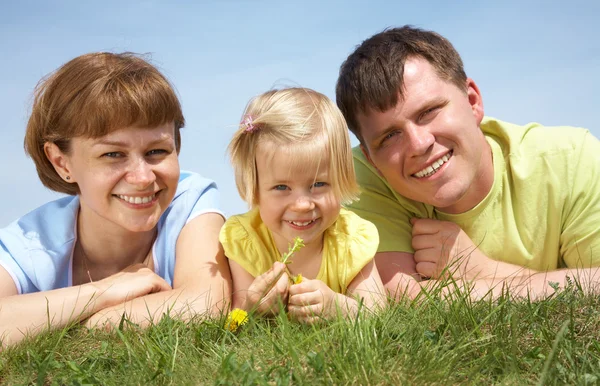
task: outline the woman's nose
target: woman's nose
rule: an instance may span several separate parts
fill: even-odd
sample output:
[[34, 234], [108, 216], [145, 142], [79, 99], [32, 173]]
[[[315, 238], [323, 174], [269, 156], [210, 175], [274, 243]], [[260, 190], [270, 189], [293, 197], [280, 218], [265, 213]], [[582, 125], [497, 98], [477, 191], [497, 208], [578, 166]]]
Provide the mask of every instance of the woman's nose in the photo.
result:
[[130, 184], [135, 186], [139, 189], [145, 188], [151, 184], [156, 180], [156, 177], [153, 170], [151, 165], [144, 159], [139, 160], [132, 165], [126, 176], [126, 181]]

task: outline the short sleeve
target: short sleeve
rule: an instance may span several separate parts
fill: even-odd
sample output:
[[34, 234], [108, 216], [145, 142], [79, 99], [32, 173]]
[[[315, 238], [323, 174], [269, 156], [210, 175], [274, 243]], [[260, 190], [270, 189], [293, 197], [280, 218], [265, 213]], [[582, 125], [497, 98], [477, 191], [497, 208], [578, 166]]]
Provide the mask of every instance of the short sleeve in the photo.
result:
[[578, 161], [573, 163], [571, 189], [568, 202], [565, 206], [566, 213], [561, 236], [561, 245], [560, 252], [565, 265], [570, 268], [583, 267], [595, 267], [600, 266], [600, 141], [587, 131], [583, 140]]
[[360, 150], [356, 148], [353, 150], [356, 175], [361, 189], [359, 200], [347, 206], [347, 208], [363, 218], [373, 223], [378, 230], [380, 240], [377, 252], [403, 252], [414, 253], [411, 243], [412, 237], [412, 227], [409, 219], [414, 216], [425, 218], [429, 217], [424, 204], [413, 202], [406, 200], [399, 201], [399, 198], [368, 162]]
[[261, 229], [265, 226], [253, 226], [251, 219], [256, 216], [251, 212], [245, 215], [231, 216], [225, 223], [221, 229], [219, 239], [222, 245], [227, 258], [236, 262], [249, 273], [254, 277], [258, 276], [268, 270], [276, 260], [277, 253], [272, 245], [268, 241], [268, 235], [265, 235], [266, 229]]
[[219, 194], [215, 182], [196, 173], [182, 171], [176, 193], [171, 203], [157, 224], [158, 234], [153, 249], [155, 272], [172, 285], [174, 277], [176, 258], [176, 249], [179, 236], [185, 225], [195, 218], [206, 213], [217, 213], [224, 217], [219, 207]]
[[45, 204], [13, 222], [4, 228], [0, 229], [0, 264], [8, 273], [14, 281], [19, 294], [24, 294], [61, 288], [71, 285], [71, 267], [72, 251], [75, 239], [76, 220], [79, 207], [79, 201], [77, 196], [68, 196]]
[[[186, 224], [200, 215], [207, 213], [217, 213], [224, 217], [225, 217], [220, 207], [220, 196], [216, 185], [214, 181], [204, 178], [197, 174], [183, 171], [180, 178], [180, 191], [187, 192], [187, 197], [195, 201], [189, 204], [192, 207], [186, 220]], [[196, 194], [189, 194], [189, 191], [195, 191]]]
[[13, 280], [17, 289], [18, 294], [23, 294], [23, 286], [21, 283], [31, 284], [21, 268], [12, 256], [8, 251], [0, 239], [0, 265], [9, 275]]
[[340, 287], [341, 293], [345, 293], [349, 285], [359, 273], [374, 257], [377, 251], [379, 243], [379, 236], [377, 228], [372, 223], [349, 211], [342, 210], [338, 219], [333, 235], [337, 240], [335, 243], [337, 251], [331, 251], [338, 256], [338, 280]]

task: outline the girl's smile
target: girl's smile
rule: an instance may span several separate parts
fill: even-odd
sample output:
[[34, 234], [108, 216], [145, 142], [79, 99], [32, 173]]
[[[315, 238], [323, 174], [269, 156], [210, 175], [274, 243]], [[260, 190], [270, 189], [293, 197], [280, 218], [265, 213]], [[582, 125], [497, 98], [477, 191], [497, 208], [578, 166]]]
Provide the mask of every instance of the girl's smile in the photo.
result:
[[319, 159], [296, 148], [277, 146], [267, 141], [258, 145], [258, 150], [256, 159], [258, 176], [258, 205], [262, 220], [271, 232], [274, 240], [280, 252], [286, 252], [291, 241], [297, 236], [302, 238], [306, 246], [313, 245], [317, 251], [321, 248], [324, 232], [336, 221], [340, 211], [340, 201], [336, 196], [331, 184], [331, 179], [329, 173], [329, 160], [325, 158]]

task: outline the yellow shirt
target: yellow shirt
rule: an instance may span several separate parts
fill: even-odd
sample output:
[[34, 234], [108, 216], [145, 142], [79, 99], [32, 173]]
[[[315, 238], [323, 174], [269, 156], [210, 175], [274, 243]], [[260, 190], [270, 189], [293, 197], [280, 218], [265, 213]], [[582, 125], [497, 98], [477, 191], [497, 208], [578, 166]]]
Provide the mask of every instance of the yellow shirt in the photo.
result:
[[[373, 258], [377, 250], [379, 239], [376, 227], [371, 223], [361, 218], [348, 210], [342, 209], [338, 218], [334, 224], [325, 231], [321, 266], [316, 279], [321, 280], [335, 292], [345, 294], [349, 285], [356, 276]], [[220, 239], [227, 257], [239, 264], [248, 272], [255, 277], [265, 272], [272, 267], [273, 263], [281, 259], [281, 254], [277, 249], [271, 233], [262, 221], [257, 208], [245, 214], [233, 216], [227, 220], [220, 233]]]
[[585, 129], [569, 127], [544, 127], [536, 123], [519, 126], [486, 117], [480, 126], [493, 152], [494, 180], [491, 190], [481, 203], [467, 212], [455, 215], [440, 212], [431, 206], [401, 197], [385, 182], [368, 162], [358, 148], [353, 149], [357, 177], [362, 190], [360, 201], [353, 203], [350, 209], [377, 226], [380, 236], [379, 252], [396, 251], [412, 253], [410, 217], [429, 218], [451, 221], [459, 225], [488, 257], [538, 270], [551, 270], [563, 267], [581, 267], [600, 266], [600, 142]]

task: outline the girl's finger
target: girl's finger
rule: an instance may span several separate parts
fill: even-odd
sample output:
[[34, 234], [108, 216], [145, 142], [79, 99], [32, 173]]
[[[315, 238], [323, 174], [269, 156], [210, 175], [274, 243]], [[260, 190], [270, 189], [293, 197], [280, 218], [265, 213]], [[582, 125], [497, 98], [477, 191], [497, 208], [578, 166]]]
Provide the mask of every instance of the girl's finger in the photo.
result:
[[320, 294], [313, 292], [304, 293], [293, 295], [291, 293], [291, 288], [290, 290], [290, 295], [289, 299], [288, 304], [298, 306], [307, 306], [311, 305], [318, 304], [322, 302], [323, 296]]

